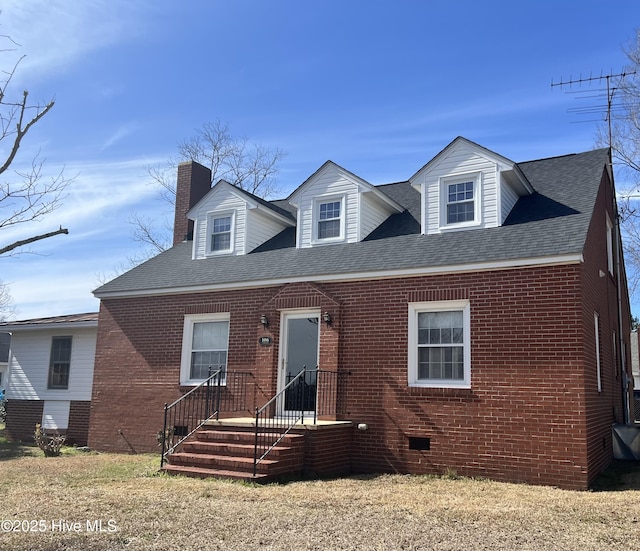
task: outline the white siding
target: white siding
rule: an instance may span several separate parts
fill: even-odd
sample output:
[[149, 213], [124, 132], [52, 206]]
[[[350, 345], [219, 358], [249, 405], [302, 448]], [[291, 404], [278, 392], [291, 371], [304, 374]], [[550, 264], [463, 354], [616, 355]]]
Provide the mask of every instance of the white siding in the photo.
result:
[[285, 229], [286, 226], [267, 216], [255, 209], [252, 209], [247, 212], [246, 233], [247, 238], [246, 253], [248, 253]]
[[59, 430], [66, 430], [68, 426], [70, 407], [70, 401], [60, 400], [46, 400], [43, 405], [42, 424], [42, 429]]
[[240, 255], [246, 253], [245, 247], [246, 231], [246, 219], [247, 207], [246, 202], [227, 187], [221, 187], [208, 195], [197, 205], [197, 209], [193, 212], [195, 220], [194, 229], [194, 250], [195, 258], [207, 258], [208, 217], [209, 213], [234, 213], [234, 246], [232, 254]]
[[502, 182], [501, 187], [501, 217], [500, 224], [505, 223], [504, 222], [514, 206], [518, 199], [518, 195], [506, 182]]
[[390, 214], [387, 207], [385, 209], [372, 193], [361, 193], [360, 210], [360, 238], [363, 239], [368, 235], [387, 219]]
[[[298, 247], [308, 247], [336, 243], [350, 243], [357, 242], [363, 239], [383, 222], [396, 209], [376, 196], [370, 185], [332, 163], [328, 163], [323, 169], [313, 176], [296, 195], [295, 204], [298, 209], [298, 221], [296, 242]], [[325, 243], [319, 243], [315, 238], [315, 228], [318, 203], [325, 201], [340, 200], [344, 206], [342, 215], [344, 219], [344, 234], [341, 240], [329, 240]]]
[[300, 195], [298, 205], [299, 211], [298, 242], [300, 247], [308, 247], [313, 246], [313, 218], [314, 202], [319, 199], [345, 198], [345, 242], [358, 242], [358, 186], [335, 167], [330, 166], [315, 177], [304, 190], [304, 194]]
[[480, 174], [480, 194], [481, 218], [478, 224], [468, 228], [471, 229], [481, 227], [494, 227], [499, 225], [497, 198], [497, 168], [496, 163], [476, 153], [467, 147], [458, 147], [453, 149], [445, 156], [424, 176], [425, 192], [423, 199], [423, 206], [426, 210], [426, 234], [438, 233], [442, 230], [441, 217], [442, 206], [440, 202], [441, 184], [441, 179], [469, 174]]
[[[43, 399], [62, 400], [78, 400], [87, 401], [91, 399], [96, 343], [97, 327], [87, 328], [48, 330], [35, 330], [15, 331], [12, 336], [9, 363], [10, 380], [7, 389], [7, 398], [29, 400]], [[72, 336], [72, 347], [69, 384], [68, 390], [51, 390], [47, 388], [52, 336]]]

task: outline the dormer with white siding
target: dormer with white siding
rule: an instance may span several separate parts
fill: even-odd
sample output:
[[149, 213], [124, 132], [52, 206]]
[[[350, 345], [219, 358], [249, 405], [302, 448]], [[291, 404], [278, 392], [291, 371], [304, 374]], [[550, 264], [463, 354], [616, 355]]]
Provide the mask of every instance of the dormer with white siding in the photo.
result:
[[231, 255], [245, 255], [286, 228], [296, 225], [293, 216], [289, 213], [223, 180], [220, 180], [209, 192], [188, 211], [187, 217], [194, 222], [193, 259], [200, 259]]
[[423, 234], [437, 234], [450, 231], [457, 231], [501, 226], [520, 196], [529, 195], [534, 191], [516, 163], [462, 137], [458, 137], [408, 180], [421, 194], [421, 230]]
[[297, 209], [296, 247], [303, 248], [341, 243], [350, 243], [362, 241], [366, 237], [392, 214], [399, 213], [405, 209], [377, 188], [331, 161], [327, 161], [310, 177], [289, 196], [289, 203]]

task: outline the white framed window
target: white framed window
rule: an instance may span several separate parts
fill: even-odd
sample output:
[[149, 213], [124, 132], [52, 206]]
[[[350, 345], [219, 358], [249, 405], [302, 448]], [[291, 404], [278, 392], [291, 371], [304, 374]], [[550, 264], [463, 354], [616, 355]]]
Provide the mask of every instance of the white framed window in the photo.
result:
[[471, 388], [470, 307], [469, 300], [408, 303], [408, 382], [410, 386], [441, 388]]
[[460, 227], [476, 225], [480, 223], [480, 173], [474, 173], [459, 176], [441, 179], [440, 187], [441, 205], [441, 227], [445, 228], [450, 227]]
[[228, 351], [229, 327], [229, 314], [209, 314], [187, 315], [184, 320], [180, 383], [186, 385], [197, 385], [208, 377], [210, 367], [213, 371], [220, 369], [226, 371]]
[[50, 355], [49, 373], [48, 382], [48, 389], [68, 390], [69, 386], [71, 356], [72, 350], [72, 336], [53, 336], [52, 341]]
[[345, 228], [344, 197], [333, 197], [315, 199], [313, 211], [313, 240], [318, 243], [344, 240], [345, 234]]
[[607, 259], [608, 269], [609, 273], [613, 275], [614, 273], [613, 244], [613, 225], [607, 213], [606, 220], [606, 239]]
[[235, 214], [232, 212], [224, 213], [211, 213], [208, 215], [207, 250], [208, 254], [221, 254], [233, 252], [234, 246], [234, 230]]

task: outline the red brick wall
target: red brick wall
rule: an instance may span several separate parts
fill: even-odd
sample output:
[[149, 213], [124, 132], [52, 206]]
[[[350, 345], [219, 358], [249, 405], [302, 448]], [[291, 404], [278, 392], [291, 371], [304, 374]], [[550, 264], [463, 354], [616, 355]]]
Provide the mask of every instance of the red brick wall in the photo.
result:
[[[606, 240], [607, 212], [611, 223], [615, 220], [612, 210], [611, 187], [602, 185], [596, 204], [585, 248], [583, 252], [584, 260], [581, 273], [582, 283], [583, 326], [585, 337], [584, 355], [586, 408], [584, 414], [587, 431], [587, 447], [589, 483], [612, 461], [612, 423], [624, 422], [624, 403], [622, 387], [623, 369], [620, 335], [624, 336], [625, 350], [624, 365], [630, 370], [630, 316], [627, 290], [623, 287], [619, 298], [616, 274], [611, 274], [608, 269]], [[594, 312], [599, 314], [599, 334], [601, 373], [601, 391], [598, 393]], [[618, 315], [618, 299], [622, 304], [622, 331]]]
[[[184, 313], [222, 307], [231, 313], [229, 369], [253, 369], [256, 375], [256, 404], [275, 391], [280, 308], [313, 306], [331, 311], [334, 319], [331, 328], [321, 324], [321, 368], [325, 364], [350, 371], [345, 418], [369, 425], [369, 430], [354, 433], [350, 462], [358, 471], [440, 472], [450, 468], [462, 474], [488, 476], [499, 479], [587, 487], [583, 313], [579, 303], [581, 295], [581, 268], [578, 264], [490, 272], [310, 286], [293, 284], [284, 288], [103, 301], [100, 317], [89, 444], [101, 450], [157, 450], [155, 435], [162, 425], [162, 406], [179, 396], [178, 384]], [[467, 298], [471, 303], [472, 389], [466, 390], [407, 388], [407, 302]], [[409, 436], [431, 438], [430, 451], [408, 450]], [[257, 337], [264, 334], [273, 335], [273, 346], [259, 347]], [[272, 322], [266, 332], [259, 323], [260, 313], [266, 313]]]
[[305, 431], [305, 474], [312, 476], [334, 476], [348, 474], [351, 468], [350, 461], [350, 455], [352, 436], [354, 429], [350, 424], [343, 427], [326, 429], [320, 428]]
[[86, 446], [88, 442], [89, 423], [90, 415], [90, 401], [71, 401], [70, 408], [68, 426], [66, 433], [68, 444], [75, 444], [79, 446]]
[[[44, 404], [44, 400], [19, 400], [11, 399], [8, 403], [6, 428], [10, 439], [16, 441], [33, 441], [34, 432], [36, 424], [41, 424]], [[88, 438], [90, 405], [90, 401], [71, 401], [67, 431], [58, 431], [67, 437], [66, 443], [70, 445], [74, 444], [82, 446], [87, 445]]]
[[17, 441], [32, 442], [35, 430], [35, 424], [42, 424], [42, 417], [44, 402], [40, 400], [24, 400], [12, 399], [7, 401], [6, 408], [7, 412], [6, 425], [7, 434], [10, 440]]

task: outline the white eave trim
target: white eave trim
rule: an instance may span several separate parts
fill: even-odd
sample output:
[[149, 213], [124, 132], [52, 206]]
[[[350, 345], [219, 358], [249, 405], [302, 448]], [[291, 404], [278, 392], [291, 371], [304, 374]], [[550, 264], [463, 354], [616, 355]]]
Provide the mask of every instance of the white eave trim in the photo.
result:
[[12, 325], [10, 324], [0, 326], [0, 331], [5, 332], [20, 332], [27, 331], [69, 329], [92, 328], [97, 328], [99, 322], [97, 321], [71, 322], [62, 322], [58, 323], [52, 322], [51, 323], [17, 324]]
[[94, 293], [97, 298], [122, 298], [146, 296], [154, 296], [234, 290], [275, 286], [282, 285], [286, 283], [313, 282], [339, 282], [373, 280], [408, 277], [417, 277], [431, 275], [442, 275], [515, 269], [526, 267], [578, 264], [584, 262], [583, 254], [573, 254], [556, 256], [533, 258], [526, 258], [493, 262], [484, 262], [452, 266], [424, 267], [384, 270], [373, 272], [362, 272], [339, 274], [323, 274], [293, 277], [286, 277], [268, 280], [257, 280], [204, 285], [200, 285], [131, 291], [117, 291]]

